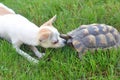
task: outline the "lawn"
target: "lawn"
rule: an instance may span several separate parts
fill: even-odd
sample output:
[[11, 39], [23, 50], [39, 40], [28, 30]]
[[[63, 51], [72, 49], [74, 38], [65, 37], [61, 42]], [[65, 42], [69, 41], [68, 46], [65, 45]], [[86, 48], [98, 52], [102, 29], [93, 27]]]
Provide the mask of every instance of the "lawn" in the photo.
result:
[[[35, 65], [30, 63], [25, 59], [19, 55], [17, 53], [14, 48], [11, 47], [13, 46], [4, 40], [0, 40], [0, 80], [120, 80], [120, 47], [118, 50], [114, 49], [112, 49], [108, 51], [104, 51], [100, 50], [97, 52], [93, 54], [94, 53], [87, 52], [85, 56], [84, 55], [81, 61], [80, 61], [75, 50], [69, 46], [66, 46], [62, 48], [56, 49], [48, 49], [46, 50], [46, 54], [43, 58], [38, 61], [40, 61], [38, 65]], [[54, 25], [59, 31], [61, 33], [66, 33], [74, 29], [83, 24], [99, 23], [103, 23], [114, 26], [115, 27], [120, 31], [120, 0], [0, 0], [3, 3], [14, 10], [15, 12], [24, 16], [32, 22], [39, 26], [50, 18], [56, 14], [57, 15], [57, 19]], [[23, 46], [22, 48], [27, 52], [36, 58], [28, 48], [27, 46]], [[41, 47], [37, 47], [40, 49], [41, 51]]]

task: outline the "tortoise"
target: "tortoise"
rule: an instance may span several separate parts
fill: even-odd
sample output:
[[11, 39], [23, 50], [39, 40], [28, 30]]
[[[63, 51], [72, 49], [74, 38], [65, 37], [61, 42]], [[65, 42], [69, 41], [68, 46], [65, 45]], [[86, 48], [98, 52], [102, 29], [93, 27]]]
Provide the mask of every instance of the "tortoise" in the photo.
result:
[[115, 47], [119, 47], [120, 41], [120, 36], [118, 30], [111, 26], [104, 24], [99, 24], [93, 23], [95, 24], [82, 25], [76, 29], [67, 33], [68, 34], [61, 34], [61, 37], [67, 40], [67, 44], [71, 44], [75, 49], [78, 53], [79, 58], [81, 58], [84, 53], [89, 50], [91, 51], [96, 50], [99, 48], [104, 49], [108, 49], [113, 47], [117, 48]]

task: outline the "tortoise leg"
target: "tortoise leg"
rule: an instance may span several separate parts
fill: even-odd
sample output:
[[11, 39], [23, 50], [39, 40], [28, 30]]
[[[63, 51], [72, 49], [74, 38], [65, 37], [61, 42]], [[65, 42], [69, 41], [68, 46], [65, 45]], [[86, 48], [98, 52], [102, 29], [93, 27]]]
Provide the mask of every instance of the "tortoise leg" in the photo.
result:
[[89, 49], [85, 48], [82, 44], [79, 48], [77, 48], [78, 53], [78, 57], [79, 57], [81, 61], [82, 59], [82, 58], [86, 53], [88, 50]]
[[78, 52], [78, 56], [81, 60], [82, 58], [82, 56], [86, 54], [85, 53], [87, 49], [81, 42], [77, 40], [73, 40], [72, 45], [73, 43], [73, 46], [76, 50]]
[[79, 52], [78, 55], [78, 57], [81, 61], [82, 59], [83, 55], [84, 54]]
[[85, 47], [81, 45], [78, 49], [77, 47], [76, 49], [78, 53], [78, 57], [80, 58], [81, 61], [84, 54], [85, 56], [86, 51], [86, 48]]
[[82, 59], [82, 57], [86, 54], [87, 50], [85, 48], [80, 51], [82, 52], [78, 52], [78, 56], [81, 61]]

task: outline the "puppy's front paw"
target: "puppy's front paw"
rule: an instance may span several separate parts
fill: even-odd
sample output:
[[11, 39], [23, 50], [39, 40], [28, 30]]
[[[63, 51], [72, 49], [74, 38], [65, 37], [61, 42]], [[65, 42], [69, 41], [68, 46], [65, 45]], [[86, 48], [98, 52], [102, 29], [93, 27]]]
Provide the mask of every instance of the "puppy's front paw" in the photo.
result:
[[42, 53], [42, 56], [45, 56], [45, 53]]
[[41, 53], [37, 54], [38, 59], [39, 58], [42, 58], [45, 54], [46, 53]]
[[37, 59], [33, 60], [33, 63], [38, 64], [39, 62], [39, 60], [35, 60]]
[[31, 63], [36, 64], [40, 63], [38, 62], [40, 61], [36, 59], [31, 57], [31, 58], [28, 59]]

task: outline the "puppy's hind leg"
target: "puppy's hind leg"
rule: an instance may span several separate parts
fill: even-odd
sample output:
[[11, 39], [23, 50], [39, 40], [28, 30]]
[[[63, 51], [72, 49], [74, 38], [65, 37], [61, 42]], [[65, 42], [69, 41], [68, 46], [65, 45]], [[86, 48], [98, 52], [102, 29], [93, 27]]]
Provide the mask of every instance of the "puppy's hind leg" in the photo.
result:
[[20, 42], [12, 42], [13, 44], [13, 46], [19, 54], [25, 58], [30, 62], [36, 63], [40, 62], [36, 59], [35, 59], [26, 53], [22, 50], [20, 48], [20, 44], [21, 46]]
[[45, 55], [45, 53], [40, 53], [36, 47], [34, 46], [30, 46], [31, 49], [35, 54], [38, 58], [43, 58], [41, 57]]

